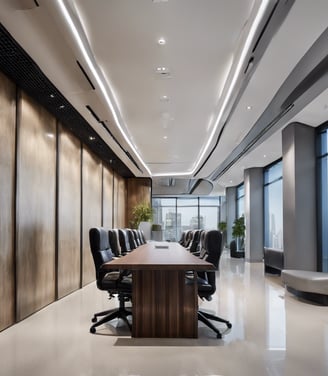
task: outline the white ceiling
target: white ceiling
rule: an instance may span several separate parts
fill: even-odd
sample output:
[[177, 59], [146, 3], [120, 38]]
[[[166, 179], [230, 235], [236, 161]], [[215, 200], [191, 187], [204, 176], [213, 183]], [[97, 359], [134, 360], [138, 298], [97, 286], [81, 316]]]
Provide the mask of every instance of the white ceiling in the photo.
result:
[[[215, 137], [209, 144], [211, 150], [221, 129], [229, 106], [215, 130], [214, 124], [222, 109], [231, 80], [260, 6], [261, 0], [168, 0], [163, 2], [148, 0], [37, 0], [40, 6], [36, 8], [34, 0], [1, 0], [0, 5], [0, 21], [31, 56], [50, 79], [117, 154], [136, 176], [151, 176], [164, 195], [166, 186], [172, 194], [182, 193], [191, 185], [180, 177], [193, 178], [192, 171], [204, 161], [208, 153], [202, 154], [211, 134]], [[297, 63], [320, 35], [327, 28], [328, 0], [296, 0], [283, 23], [274, 36], [253, 73], [226, 125], [218, 145], [196, 177], [206, 179], [229, 155], [242, 140], [256, 122]], [[239, 184], [243, 179], [243, 170], [249, 167], [264, 166], [281, 157], [281, 128], [294, 119], [315, 127], [327, 120], [328, 108], [327, 90], [300, 112], [295, 113], [276, 129], [273, 135], [252, 150], [215, 181], [212, 194], [222, 194], [226, 186]], [[113, 140], [84, 107], [89, 104], [100, 118], [105, 121], [115, 136], [141, 167], [142, 172], [136, 168]], [[65, 17], [61, 3], [68, 10], [88, 54], [83, 52]], [[97, 89], [92, 90], [77, 66], [76, 59], [81, 63]], [[170, 73], [162, 76], [156, 71], [156, 67], [166, 67]], [[166, 45], [158, 45], [158, 38], [165, 38]], [[268, 0], [269, 8], [277, 1]], [[237, 94], [238, 80], [232, 93]], [[165, 94], [169, 100], [162, 100]]]

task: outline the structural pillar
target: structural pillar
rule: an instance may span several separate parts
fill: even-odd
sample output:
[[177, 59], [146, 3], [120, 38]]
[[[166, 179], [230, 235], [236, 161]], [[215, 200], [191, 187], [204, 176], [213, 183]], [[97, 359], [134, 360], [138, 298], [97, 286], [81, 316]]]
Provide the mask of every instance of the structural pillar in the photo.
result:
[[245, 239], [245, 259], [249, 262], [259, 262], [263, 260], [264, 237], [263, 208], [263, 168], [249, 168], [244, 171], [244, 178], [245, 196], [244, 201], [246, 234]]
[[227, 240], [228, 246], [232, 240], [232, 229], [233, 223], [236, 218], [236, 187], [230, 187], [226, 188], [226, 208], [227, 228]]
[[298, 123], [291, 123], [282, 132], [283, 174], [283, 222], [284, 244], [284, 268], [315, 271], [317, 270], [317, 246], [316, 223], [316, 168], [315, 145], [315, 129], [309, 126]]

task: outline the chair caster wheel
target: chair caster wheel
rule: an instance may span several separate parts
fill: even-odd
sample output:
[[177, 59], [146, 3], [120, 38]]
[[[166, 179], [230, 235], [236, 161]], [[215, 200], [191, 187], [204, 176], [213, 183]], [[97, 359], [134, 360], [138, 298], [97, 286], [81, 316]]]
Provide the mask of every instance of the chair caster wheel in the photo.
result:
[[232, 328], [232, 324], [230, 323], [228, 323], [227, 326], [229, 329]]
[[90, 329], [90, 333], [94, 333], [92, 334], [96, 333], [96, 328], [92, 327]]
[[218, 333], [217, 335], [217, 339], [222, 339], [222, 335]]
[[97, 318], [95, 317], [93, 317], [91, 321], [94, 323], [97, 322]]

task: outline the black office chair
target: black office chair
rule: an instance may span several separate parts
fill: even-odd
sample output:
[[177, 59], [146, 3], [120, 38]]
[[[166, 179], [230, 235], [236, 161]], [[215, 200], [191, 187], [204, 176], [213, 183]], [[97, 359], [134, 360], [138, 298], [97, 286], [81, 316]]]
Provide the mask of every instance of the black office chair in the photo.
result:
[[[206, 255], [205, 260], [211, 263], [215, 266], [216, 270], [218, 270], [221, 253], [222, 234], [217, 230], [211, 230], [206, 232], [205, 239], [205, 243]], [[216, 290], [216, 275], [215, 271], [198, 272], [197, 274], [198, 296], [202, 299], [211, 300], [213, 295]], [[221, 322], [226, 324], [228, 328], [232, 327], [231, 323], [227, 320], [221, 318], [203, 311], [198, 310], [198, 320], [202, 322], [210, 328], [217, 334], [217, 338], [222, 338], [221, 332], [214, 326], [210, 320]]]
[[[113, 256], [109, 243], [108, 230], [101, 228], [90, 228], [89, 235], [90, 246], [95, 266], [97, 287], [101, 290], [106, 290], [109, 294], [109, 300], [117, 294], [119, 301], [119, 308], [100, 312], [95, 314], [92, 319], [93, 324], [90, 328], [90, 333], [95, 333], [98, 326], [117, 318], [122, 319], [128, 326], [131, 331], [131, 325], [127, 318], [133, 313], [125, 308], [125, 302], [131, 299], [132, 291], [132, 279], [125, 276], [124, 272], [117, 271], [109, 272], [102, 269], [102, 265], [107, 262], [112, 260]], [[101, 320], [97, 321], [97, 318], [104, 316]]]
[[118, 231], [119, 235], [119, 241], [121, 249], [122, 255], [124, 255], [132, 251], [129, 240], [128, 234], [126, 229], [121, 229], [121, 227]]
[[132, 231], [134, 238], [135, 243], [137, 247], [141, 245], [142, 243], [142, 239], [141, 241], [140, 235], [137, 229], [132, 229]]
[[127, 232], [128, 239], [130, 246], [130, 250], [132, 251], [138, 247], [138, 245], [135, 238], [135, 235], [132, 229], [127, 228], [126, 230], [125, 228], [126, 234]]
[[122, 254], [121, 245], [120, 247], [119, 238], [118, 229], [110, 229], [109, 231], [108, 229], [109, 241], [110, 247], [112, 251], [116, 257], [120, 257]]
[[194, 253], [198, 251], [198, 247], [199, 243], [201, 230], [194, 230], [192, 233], [192, 238], [190, 243], [188, 247], [186, 248], [192, 253]]
[[144, 233], [141, 229], [136, 230], [138, 231], [139, 236], [141, 244], [142, 245], [147, 243]]

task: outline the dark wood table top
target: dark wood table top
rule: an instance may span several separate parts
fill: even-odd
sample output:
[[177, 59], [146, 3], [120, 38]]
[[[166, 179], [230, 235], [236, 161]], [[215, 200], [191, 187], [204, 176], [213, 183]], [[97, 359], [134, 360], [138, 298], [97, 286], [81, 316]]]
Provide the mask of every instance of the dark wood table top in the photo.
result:
[[193, 255], [178, 243], [166, 242], [151, 242], [140, 246], [130, 253], [122, 257], [113, 260], [103, 265], [102, 268], [106, 270], [118, 269], [143, 270], [212, 270], [216, 268], [212, 264], [201, 259]]

